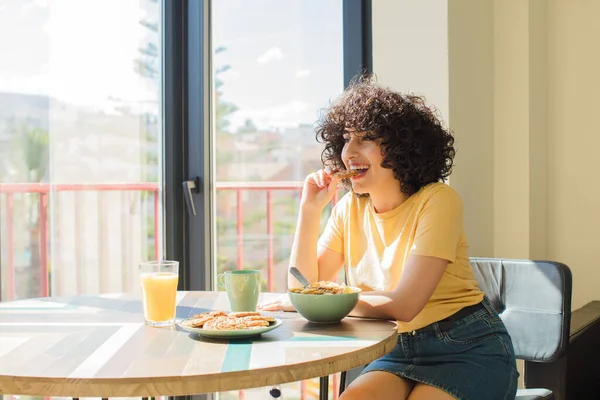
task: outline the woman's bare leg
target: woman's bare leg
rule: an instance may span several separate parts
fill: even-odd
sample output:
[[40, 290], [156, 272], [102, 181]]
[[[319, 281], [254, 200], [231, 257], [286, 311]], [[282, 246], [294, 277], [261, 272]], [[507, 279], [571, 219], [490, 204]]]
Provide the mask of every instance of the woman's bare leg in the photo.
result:
[[428, 385], [420, 383], [417, 383], [414, 387], [407, 400], [455, 400], [455, 398], [449, 394], [440, 389], [433, 386]]
[[399, 377], [391, 373], [380, 371], [372, 371], [360, 376], [352, 382], [346, 390], [341, 395], [340, 400], [353, 400], [372, 399], [385, 400], [390, 399], [399, 400], [406, 400], [414, 387], [414, 382]]

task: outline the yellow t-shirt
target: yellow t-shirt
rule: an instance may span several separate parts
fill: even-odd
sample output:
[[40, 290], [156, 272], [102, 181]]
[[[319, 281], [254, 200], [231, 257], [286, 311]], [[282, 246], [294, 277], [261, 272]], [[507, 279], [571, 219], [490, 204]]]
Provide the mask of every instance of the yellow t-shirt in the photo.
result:
[[406, 332], [421, 328], [450, 316], [462, 308], [480, 302], [484, 295], [477, 285], [467, 254], [468, 245], [463, 229], [462, 201], [454, 189], [444, 183], [432, 183], [422, 188], [394, 210], [383, 213], [376, 213], [368, 197], [358, 197], [348, 192], [334, 207], [325, 229], [319, 240], [319, 244], [343, 255], [348, 284], [360, 288], [364, 291], [393, 291], [401, 278], [403, 266], [410, 255], [432, 256], [448, 260], [448, 265], [437, 287], [422, 311], [410, 322], [398, 322], [398, 332]]

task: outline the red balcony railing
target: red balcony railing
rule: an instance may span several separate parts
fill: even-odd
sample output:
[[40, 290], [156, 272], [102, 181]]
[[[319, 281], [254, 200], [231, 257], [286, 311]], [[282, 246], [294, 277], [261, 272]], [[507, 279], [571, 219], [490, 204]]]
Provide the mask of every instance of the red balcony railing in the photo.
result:
[[[101, 236], [105, 238], [107, 228], [104, 222], [108, 211], [102, 196], [103, 192], [111, 191], [130, 192], [149, 192], [153, 199], [154, 249], [154, 258], [158, 259], [161, 255], [160, 198], [160, 185], [155, 183], [76, 184], [18, 183], [0, 184], [0, 201], [4, 201], [5, 217], [2, 222], [5, 234], [6, 264], [5, 268], [6, 282], [4, 300], [15, 300], [15, 238], [14, 215], [15, 195], [39, 194], [39, 211], [38, 224], [40, 251], [40, 297], [49, 296], [50, 289], [48, 283], [49, 270], [48, 254], [50, 241], [48, 235], [48, 201], [50, 193], [67, 192], [99, 192], [99, 229]], [[217, 191], [231, 191], [236, 193], [236, 216], [237, 250], [236, 265], [239, 270], [244, 266], [244, 203], [241, 198], [244, 191], [260, 191], [265, 193], [266, 230], [267, 246], [267, 291], [274, 291], [274, 268], [273, 213], [272, 194], [276, 191], [295, 192], [301, 194], [303, 182], [291, 181], [289, 182], [219, 182], [216, 186]], [[75, 252], [80, 251], [79, 223], [75, 217]], [[80, 205], [75, 195], [74, 210], [76, 216]], [[78, 293], [82, 285], [78, 283]], [[99, 248], [101, 253], [107, 249]], [[100, 279], [102, 283], [108, 279]]]
[[[7, 283], [5, 289], [4, 299], [11, 300], [15, 298], [16, 289], [15, 284], [15, 245], [14, 208], [16, 195], [39, 194], [38, 226], [40, 250], [39, 254], [40, 260], [39, 266], [40, 280], [40, 297], [49, 296], [50, 289], [48, 283], [49, 272], [48, 251], [50, 247], [50, 241], [48, 235], [48, 200], [50, 193], [69, 192], [99, 192], [99, 210], [101, 214], [99, 220], [101, 236], [105, 238], [106, 228], [103, 217], [107, 214], [106, 206], [101, 193], [109, 191], [121, 191], [150, 192], [153, 198], [154, 250], [154, 257], [158, 258], [161, 250], [160, 225], [160, 190], [158, 185], [153, 183], [86, 184], [9, 183], [11, 184], [0, 184], [0, 194], [4, 195], [5, 215], [6, 254], [6, 266], [5, 271]], [[75, 251], [79, 252], [81, 248], [79, 231], [80, 225], [77, 220], [78, 202], [78, 195], [74, 197], [75, 211]], [[100, 279], [102, 289], [103, 284], [109, 280], [105, 276]], [[77, 287], [80, 293], [81, 283], [77, 277], [78, 282]], [[107, 274], [108, 270], [104, 269], [103, 274]]]
[[[107, 212], [105, 204], [102, 200], [101, 193], [106, 191], [135, 192], [149, 192], [153, 199], [154, 249], [154, 258], [158, 259], [161, 253], [160, 220], [160, 186], [155, 183], [67, 184], [29, 183], [0, 184], [0, 201], [4, 201], [5, 208], [4, 229], [6, 240], [5, 272], [7, 283], [4, 296], [5, 300], [13, 300], [15, 296], [15, 244], [14, 209], [15, 195], [34, 194], [39, 194], [39, 213], [38, 224], [40, 251], [40, 264], [39, 269], [41, 289], [39, 295], [43, 297], [48, 296], [50, 291], [48, 284], [48, 252], [50, 241], [48, 235], [48, 200], [50, 193], [65, 192], [99, 192], [99, 230], [104, 238], [106, 227], [104, 222]], [[239, 270], [244, 267], [244, 203], [241, 198], [244, 191], [260, 191], [265, 193], [267, 252], [266, 256], [267, 266], [267, 291], [273, 291], [274, 287], [273, 213], [272, 194], [276, 191], [288, 191], [302, 194], [302, 182], [219, 182], [216, 186], [217, 191], [233, 191], [236, 195], [236, 216], [237, 250], [236, 265]], [[79, 251], [80, 247], [79, 223], [75, 217], [75, 252]], [[77, 215], [78, 201], [76, 195], [74, 211]]]

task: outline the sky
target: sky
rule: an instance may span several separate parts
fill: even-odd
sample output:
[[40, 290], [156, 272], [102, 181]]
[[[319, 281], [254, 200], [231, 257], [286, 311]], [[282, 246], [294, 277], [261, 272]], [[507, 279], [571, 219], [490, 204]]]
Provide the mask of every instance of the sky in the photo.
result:
[[146, 14], [137, 1], [104, 0], [100, 2], [87, 0], [0, 0], [0, 91], [48, 95], [61, 100], [85, 106], [110, 107], [112, 97], [134, 102], [156, 99], [156, 90], [151, 90], [133, 69], [133, 60], [148, 31], [137, 23]]
[[[147, 0], [0, 0], [0, 91], [46, 95], [66, 102], [107, 111], [123, 103], [136, 105], [158, 101], [160, 86], [140, 76], [133, 70], [134, 60], [153, 34], [139, 24], [139, 20], [157, 18], [158, 6]], [[279, 129], [315, 122], [320, 109], [341, 93], [343, 87], [342, 40], [342, 0], [213, 0], [213, 46], [226, 48], [214, 56], [213, 63], [216, 68], [228, 65], [230, 69], [218, 76], [223, 82], [223, 100], [233, 103], [240, 109], [231, 117], [231, 128], [235, 130], [250, 118], [259, 129]]]
[[234, 126], [249, 118], [259, 127], [270, 125], [280, 127], [302, 123], [313, 123], [319, 110], [340, 94], [343, 88], [342, 28], [342, 0], [220, 0], [213, 3], [213, 40], [215, 45], [224, 46], [225, 50], [214, 57], [215, 66], [228, 65], [232, 68], [223, 75], [223, 88], [224, 98], [236, 104], [241, 109], [231, 118]]

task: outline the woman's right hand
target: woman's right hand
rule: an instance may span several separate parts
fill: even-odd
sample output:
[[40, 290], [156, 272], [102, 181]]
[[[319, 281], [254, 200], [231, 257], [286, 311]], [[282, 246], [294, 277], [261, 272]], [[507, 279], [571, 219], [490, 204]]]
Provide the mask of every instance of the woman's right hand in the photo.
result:
[[331, 175], [323, 169], [318, 171], [307, 176], [304, 183], [302, 198], [301, 202], [302, 206], [308, 206], [317, 210], [322, 211], [335, 195], [340, 178]]

